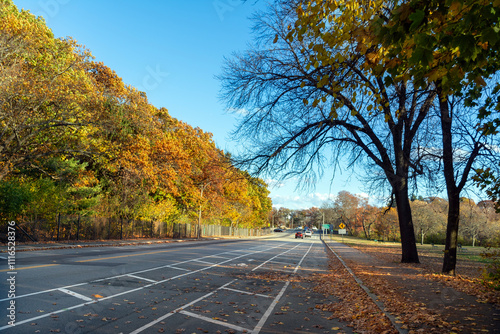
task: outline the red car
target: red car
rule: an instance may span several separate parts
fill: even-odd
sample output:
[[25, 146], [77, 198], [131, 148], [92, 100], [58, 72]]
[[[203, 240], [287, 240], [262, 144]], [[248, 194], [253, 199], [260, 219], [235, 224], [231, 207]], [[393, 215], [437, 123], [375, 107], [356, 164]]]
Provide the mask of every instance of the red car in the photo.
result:
[[298, 231], [297, 233], [296, 231], [295, 238], [302, 238], [303, 240], [303, 235], [302, 231]]

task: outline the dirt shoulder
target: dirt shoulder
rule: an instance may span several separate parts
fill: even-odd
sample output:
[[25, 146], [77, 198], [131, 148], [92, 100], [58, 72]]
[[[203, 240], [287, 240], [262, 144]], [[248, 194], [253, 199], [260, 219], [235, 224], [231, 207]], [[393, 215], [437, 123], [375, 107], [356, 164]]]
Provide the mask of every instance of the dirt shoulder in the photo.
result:
[[338, 297], [342, 301], [337, 305], [325, 305], [319, 306], [332, 312], [332, 316], [346, 321], [359, 332], [374, 333], [395, 333], [399, 332], [418, 333], [500, 333], [500, 292], [484, 285], [479, 277], [483, 266], [472, 261], [460, 261], [458, 268], [459, 276], [453, 277], [439, 275], [440, 263], [436, 257], [422, 252], [420, 256], [421, 264], [400, 264], [400, 250], [396, 247], [369, 245], [358, 245], [350, 248], [331, 240], [327, 244], [342, 258], [347, 265], [383, 306], [385, 313], [394, 317], [392, 325], [386, 316], [359, 286], [335, 255], [331, 254], [330, 273], [320, 279], [320, 288], [329, 287], [328, 292]]

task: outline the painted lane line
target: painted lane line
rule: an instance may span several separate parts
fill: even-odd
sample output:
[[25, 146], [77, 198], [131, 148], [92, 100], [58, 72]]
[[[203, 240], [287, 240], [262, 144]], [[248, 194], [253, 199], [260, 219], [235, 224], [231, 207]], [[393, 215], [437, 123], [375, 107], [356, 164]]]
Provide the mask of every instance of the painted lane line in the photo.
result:
[[190, 306], [216, 293], [216, 291], [229, 285], [236, 281], [236, 279], [227, 283], [215, 290], [191, 302], [180, 307], [149, 323], [137, 329], [130, 333], [131, 334], [137, 334], [145, 330], [171, 316], [181, 311], [185, 308]]
[[63, 288], [59, 288], [58, 290], [65, 293], [70, 295], [88, 302], [91, 301], [93, 301], [93, 299], [80, 294]]
[[[28, 269], [42, 268], [47, 267], [55, 266], [59, 266], [61, 264], [49, 264], [45, 265], [38, 265], [34, 266], [22, 267], [16, 268], [16, 271]], [[6, 269], [4, 270], [0, 270], [0, 272], [6, 272], [11, 271], [10, 269]]]
[[109, 257], [99, 258], [76, 261], [78, 263], [82, 263], [98, 261], [105, 260], [122, 258], [129, 257], [141, 256], [146, 255], [156, 254], [168, 252], [172, 252], [173, 250], [171, 249], [169, 250], [158, 251], [152, 252], [143, 253], [133, 254], [124, 255]]
[[251, 270], [254, 271], [258, 269], [279, 256], [280, 256], [289, 252], [302, 245], [299, 244], [292, 248], [287, 251], [284, 252], [276, 255], [269, 259], [253, 269]]
[[183, 268], [176, 267], [171, 265], [170, 265], [167, 267], [178, 270], [183, 271], [191, 272], [191, 270]]
[[[51, 289], [35, 292], [17, 296], [17, 294], [15, 297], [11, 298], [0, 299], [0, 302], [12, 299], [16, 299], [21, 298], [32, 296], [44, 293], [48, 293], [56, 291], [58, 291], [60, 288], [55, 288]], [[74, 287], [89, 284], [87, 283], [80, 283], [78, 284], [77, 284], [69, 286], [61, 287], [62, 288], [70, 288]]]
[[[122, 277], [126, 276], [128, 274], [121, 274], [123, 275], [118, 275], [90, 281], [62, 287], [63, 288], [73, 288], [73, 287], [85, 285], [104, 281]], [[174, 267], [171, 265], [164, 265], [162, 266], [156, 267], [148, 269], [130, 273], [131, 274], [137, 274], [150, 271], [166, 268], [168, 267], [184, 271], [189, 271], [186, 269]], [[14, 298], [15, 299], [27, 297], [35, 295], [56, 291], [60, 288], [51, 288], [53, 289], [44, 290], [23, 295], [16, 295]], [[193, 260], [188, 260], [176, 263], [177, 264], [182, 264], [191, 262]], [[282, 246], [276, 246], [265, 249], [263, 251], [269, 250]], [[5, 298], [0, 300], [0, 302], [12, 299], [12, 298]], [[222, 252], [221, 254], [226, 254], [229, 252]], [[234, 258], [234, 259], [240, 258], [242, 256], [239, 256]], [[229, 261], [224, 261], [219, 263], [221, 264]], [[52, 264], [46, 266], [53, 266]], [[213, 254], [209, 256], [214, 256]], [[231, 261], [233, 258], [230, 258]], [[217, 256], [218, 254], [214, 255]]]
[[212, 258], [219, 258], [228, 259], [228, 257], [213, 255], [207, 257]]
[[207, 264], [211, 265], [215, 263], [213, 263], [201, 260], [196, 259], [194, 260], [193, 261], [193, 262], [204, 263], [202, 264]]
[[[54, 315], [75, 309], [92, 304], [97, 303], [97, 300], [93, 300], [93, 301], [76, 305], [59, 310], [55, 311], [39, 316], [24, 320], [20, 321], [16, 321], [15, 325], [16, 327], [22, 324], [28, 323]], [[10, 325], [5, 325], [7, 326], [0, 327], [0, 331], [7, 329], [11, 329], [13, 327]]]
[[261, 267], [260, 268], [260, 269], [272, 271], [276, 272], [280, 272], [287, 273], [292, 272], [294, 271], [290, 268], [276, 268], [265, 266]]
[[251, 333], [253, 334], [257, 334], [261, 331], [263, 326], [267, 320], [283, 295], [290, 283], [290, 281], [287, 281], [279, 293], [268, 308], [254, 329]]
[[[179, 275], [134, 289], [121, 292], [117, 294], [94, 300], [51, 312], [46, 314], [20, 321], [16, 321], [16, 325], [20, 325], [26, 323], [41, 319], [57, 314], [66, 312], [71, 310], [90, 305], [95, 303], [142, 290], [172, 280], [203, 271], [245, 256], [258, 253], [276, 248], [281, 246], [276, 246], [268, 249], [247, 254], [243, 254], [236, 257], [211, 266], [194, 271]], [[20, 296], [16, 296], [16, 298], [25, 297], [29, 295], [35, 295], [59, 290], [56, 288]], [[210, 295], [218, 291], [216, 290], [184, 306], [187, 307]], [[0, 331], [11, 328], [11, 324], [6, 326], [0, 327]], [[72, 285], [67, 287], [79, 286], [89, 284], [88, 282]], [[237, 280], [236, 279], [220, 287], [223, 288]], [[168, 314], [162, 318], [162, 320], [173, 314]], [[116, 277], [121, 277], [125, 275], [115, 276]]]
[[245, 294], [257, 296], [267, 298], [274, 298], [274, 296], [266, 295], [255, 293], [250, 292], [246, 291], [240, 290], [229, 288], [225, 288], [223, 289], [239, 293], [241, 294]]
[[[252, 334], [258, 334], [262, 329], [267, 320], [283, 295], [290, 283], [290, 281], [287, 281], [284, 285], [280, 292], [273, 301], [266, 311], [263, 316], [260, 320], [257, 325], [252, 332]], [[294, 273], [296, 273], [302, 262], [310, 251], [313, 245], [312, 242], [308, 250], [303, 256], [299, 263], [299, 265], [295, 268]]]
[[280, 264], [289, 265], [291, 266], [292, 264], [289, 263], [291, 262], [274, 261], [269, 261], [272, 263]]
[[127, 274], [128, 277], [134, 278], [139, 280], [146, 281], [153, 283], [156, 283], [157, 281], [142, 277], [136, 276], [131, 274]]
[[251, 332], [251, 330], [235, 325], [225, 322], [217, 320], [207, 317], [200, 315], [187, 311], [182, 310], [179, 313], [195, 318], [219, 325], [239, 331], [244, 333], [247, 332]]

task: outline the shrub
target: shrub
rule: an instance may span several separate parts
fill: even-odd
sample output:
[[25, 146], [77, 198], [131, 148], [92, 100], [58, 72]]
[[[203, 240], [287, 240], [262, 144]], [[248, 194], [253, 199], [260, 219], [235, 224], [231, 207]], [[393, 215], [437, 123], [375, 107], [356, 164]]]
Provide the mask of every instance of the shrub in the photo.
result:
[[484, 278], [487, 283], [493, 286], [495, 289], [500, 290], [500, 249], [495, 249], [493, 250], [489, 249], [486, 251], [480, 254], [483, 259], [489, 260], [484, 270], [483, 275]]

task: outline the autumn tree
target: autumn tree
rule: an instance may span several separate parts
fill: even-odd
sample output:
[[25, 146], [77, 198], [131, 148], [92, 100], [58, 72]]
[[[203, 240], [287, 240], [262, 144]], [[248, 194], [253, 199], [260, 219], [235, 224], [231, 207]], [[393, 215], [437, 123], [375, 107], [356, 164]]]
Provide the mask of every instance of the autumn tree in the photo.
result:
[[309, 1], [285, 2], [256, 17], [256, 43], [253, 48], [226, 61], [224, 72], [220, 77], [223, 84], [223, 98], [233, 110], [247, 110], [237, 131], [241, 138], [250, 138], [254, 153], [242, 160], [256, 172], [270, 172], [283, 171], [285, 176], [299, 175], [314, 180], [315, 172], [321, 174], [326, 163], [334, 165], [349, 156], [353, 165], [365, 166], [368, 161], [382, 172], [397, 204], [402, 245], [402, 262], [418, 262], [408, 190], [414, 176], [425, 173], [418, 147], [427, 146], [426, 132], [435, 130], [435, 122], [430, 122], [429, 111], [438, 93], [428, 87], [416, 87], [411, 81], [403, 80], [396, 83], [379, 61], [384, 55], [383, 49], [368, 42], [369, 36], [368, 25], [377, 14], [379, 2], [373, 2], [373, 6], [361, 5], [357, 2]]
[[399, 240], [398, 227], [398, 214], [395, 208], [389, 207], [391, 208], [383, 208], [379, 210], [379, 216], [376, 223], [375, 228], [375, 232], [379, 237], [379, 239], [387, 241], [395, 241]]
[[2, 88], [0, 95], [0, 180], [13, 171], [19, 168], [31, 168], [43, 170], [42, 164], [45, 159], [62, 154], [71, 154], [80, 153], [86, 149], [80, 146], [78, 138], [82, 137], [82, 127], [91, 122], [95, 99], [92, 82], [86, 71], [89, 54], [70, 39], [56, 39], [41, 17], [37, 18], [27, 11], [18, 11], [12, 0], [1, 0], [0, 5], [0, 84]]
[[363, 230], [366, 239], [371, 239], [371, 238], [379, 217], [379, 209], [376, 207], [368, 204], [368, 202], [365, 198], [361, 203], [360, 211], [358, 220], [360, 220]]
[[442, 273], [455, 274], [457, 245], [460, 211], [460, 194], [468, 179], [474, 160], [484, 146], [480, 140], [476, 142], [468, 157], [465, 167], [457, 173], [455, 161], [457, 139], [454, 129], [461, 119], [456, 117], [456, 106], [453, 101], [457, 98], [463, 99], [461, 106], [468, 108], [468, 113], [476, 115], [482, 120], [478, 127], [483, 135], [494, 132], [499, 119], [486, 119], [494, 113], [498, 112], [498, 96], [500, 85], [492, 79], [499, 69], [499, 49], [500, 41], [498, 34], [500, 19], [500, 6], [497, 2], [468, 0], [458, 1], [437, 0], [433, 1], [412, 0], [414, 1], [387, 1], [372, 25], [372, 31], [376, 37], [375, 41], [382, 44], [387, 56], [381, 63], [398, 79], [412, 79], [417, 86], [424, 87], [430, 84], [434, 86], [438, 97], [437, 102], [441, 127], [441, 136], [443, 169], [449, 203], [446, 246]]
[[424, 201], [415, 200], [411, 202], [412, 208], [412, 212], [414, 220], [415, 231], [417, 235], [420, 234], [421, 241], [421, 245], [424, 245], [425, 235], [431, 231], [435, 225], [435, 215], [431, 208], [430, 209], [430, 204]]
[[[196, 222], [202, 207], [208, 222], [238, 221], [250, 228], [265, 226], [271, 205], [266, 183], [235, 167], [228, 154], [217, 148], [211, 134], [171, 117], [165, 108], [157, 108], [150, 104], [145, 93], [125, 84], [115, 71], [100, 62], [94, 61], [90, 53], [71, 39], [56, 39], [43, 20], [23, 10], [19, 11], [11, 0], [0, 0], [0, 137], [0, 204], [2, 217], [14, 217], [33, 221], [49, 235], [53, 232], [55, 216], [59, 214], [95, 216], [108, 223], [108, 238], [120, 228], [120, 234], [131, 227], [129, 221], [146, 221], [152, 236], [159, 222]], [[39, 221], [49, 222], [44, 226], [39, 225]]]

